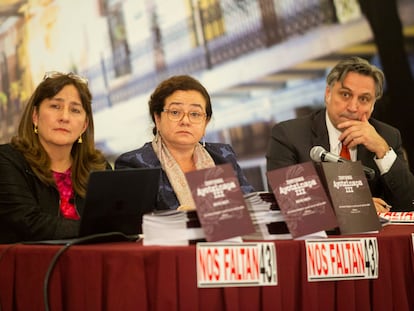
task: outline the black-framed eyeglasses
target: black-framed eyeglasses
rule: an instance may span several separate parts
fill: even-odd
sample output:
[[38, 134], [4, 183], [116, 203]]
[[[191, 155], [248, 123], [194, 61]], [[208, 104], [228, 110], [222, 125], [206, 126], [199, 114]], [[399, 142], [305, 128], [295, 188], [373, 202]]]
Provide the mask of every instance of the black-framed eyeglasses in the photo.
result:
[[171, 121], [179, 121], [186, 115], [187, 115], [190, 122], [195, 123], [200, 123], [204, 120], [206, 119], [207, 114], [205, 113], [195, 111], [185, 112], [183, 110], [171, 109], [163, 109], [162, 112], [166, 112], [168, 117]]
[[67, 76], [80, 82], [84, 84], [88, 85], [88, 80], [87, 78], [71, 72], [68, 73], [56, 71], [47, 71], [49, 72], [45, 72], [43, 79], [44, 80], [48, 79], [49, 78], [56, 78], [62, 76]]

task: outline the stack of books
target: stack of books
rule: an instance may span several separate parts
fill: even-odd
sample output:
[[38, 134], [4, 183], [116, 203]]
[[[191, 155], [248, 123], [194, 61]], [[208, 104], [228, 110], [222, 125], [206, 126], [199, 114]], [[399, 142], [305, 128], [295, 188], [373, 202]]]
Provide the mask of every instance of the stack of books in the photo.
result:
[[245, 201], [255, 228], [255, 232], [254, 233], [243, 236], [243, 240], [267, 240], [288, 239], [292, 239], [292, 235], [290, 234], [283, 216], [279, 208], [273, 193], [269, 192], [252, 192], [254, 193], [245, 194], [244, 197]]
[[205, 235], [198, 218], [196, 211], [163, 210], [164, 211], [157, 211], [143, 215], [143, 221], [142, 225], [143, 235], [143, 245], [189, 245], [205, 241]]

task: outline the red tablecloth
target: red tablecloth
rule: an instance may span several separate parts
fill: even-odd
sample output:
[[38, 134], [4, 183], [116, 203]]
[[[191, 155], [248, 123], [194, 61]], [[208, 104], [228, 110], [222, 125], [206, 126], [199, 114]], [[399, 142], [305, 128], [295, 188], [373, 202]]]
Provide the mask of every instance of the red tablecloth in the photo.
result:
[[[413, 244], [411, 234], [414, 230], [414, 225], [395, 225], [386, 227], [377, 235], [368, 235], [378, 237], [379, 257], [379, 278], [372, 280], [356, 280], [307, 282], [305, 245], [303, 241], [275, 241], [278, 267], [278, 285], [263, 287], [197, 288], [195, 253], [195, 246], [173, 247], [144, 246], [140, 243], [126, 242], [72, 246], [60, 257], [50, 278], [49, 289], [50, 310], [72, 310], [76, 311], [107, 310], [121, 311], [126, 310], [235, 310], [347, 310], [392, 310], [405, 311], [414, 310], [414, 265]], [[43, 297], [44, 278], [53, 257], [62, 246], [18, 244], [14, 245], [0, 245], [0, 311], [18, 310], [25, 311], [45, 310]]]

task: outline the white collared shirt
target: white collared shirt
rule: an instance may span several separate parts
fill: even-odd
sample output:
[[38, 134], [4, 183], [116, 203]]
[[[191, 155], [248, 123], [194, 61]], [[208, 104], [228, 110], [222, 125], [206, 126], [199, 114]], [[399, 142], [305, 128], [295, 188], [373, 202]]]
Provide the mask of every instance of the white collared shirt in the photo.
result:
[[[339, 155], [342, 148], [342, 143], [343, 142], [339, 141], [339, 136], [341, 135], [341, 131], [340, 131], [336, 128], [334, 126], [329, 118], [329, 117], [326, 111], [326, 124], [328, 132], [330, 147], [330, 152]], [[357, 160], [357, 148], [354, 147], [349, 149], [352, 162]]]

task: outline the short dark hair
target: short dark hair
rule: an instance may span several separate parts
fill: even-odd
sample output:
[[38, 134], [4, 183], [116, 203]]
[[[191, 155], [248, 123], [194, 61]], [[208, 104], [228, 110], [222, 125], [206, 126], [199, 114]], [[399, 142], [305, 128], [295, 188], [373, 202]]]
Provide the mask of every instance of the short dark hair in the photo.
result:
[[[149, 107], [149, 112], [152, 119], [155, 124], [155, 115], [159, 116], [164, 108], [165, 103], [165, 99], [178, 90], [188, 91], [189, 90], [193, 90], [199, 92], [204, 98], [206, 102], [206, 108], [207, 120], [210, 120], [212, 116], [212, 109], [210, 95], [206, 89], [199, 81], [192, 77], [187, 75], [176, 75], [178, 76], [173, 76], [163, 81], [159, 84], [151, 95], [148, 103]], [[154, 124], [153, 133], [155, 136], [157, 130]]]
[[372, 77], [375, 83], [375, 95], [376, 99], [382, 98], [383, 93], [384, 81], [385, 79], [384, 74], [381, 69], [371, 64], [366, 60], [359, 57], [353, 56], [342, 60], [334, 66], [327, 76], [326, 81], [328, 86], [332, 87], [337, 81], [342, 83], [346, 76], [350, 72], [355, 72], [359, 74], [367, 76]]

